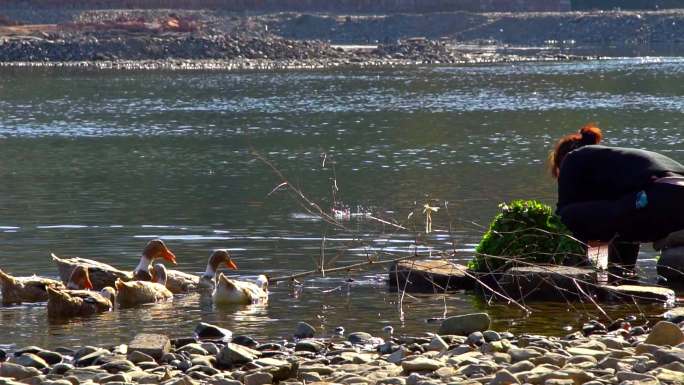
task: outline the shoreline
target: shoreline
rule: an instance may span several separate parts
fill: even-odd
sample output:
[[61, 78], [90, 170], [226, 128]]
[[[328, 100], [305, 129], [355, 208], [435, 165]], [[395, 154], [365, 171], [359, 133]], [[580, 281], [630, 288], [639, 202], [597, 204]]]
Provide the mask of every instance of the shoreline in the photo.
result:
[[215, 71], [268, 71], [291, 70], [317, 70], [341, 68], [387, 68], [429, 65], [462, 65], [514, 63], [555, 62], [568, 62], [602, 60], [611, 60], [607, 57], [597, 56], [555, 55], [533, 56], [503, 54], [494, 54], [470, 57], [466, 59], [447, 62], [424, 60], [382, 59], [353, 60], [345, 59], [315, 59], [293, 60], [255, 59], [169, 59], [153, 60], [149, 59], [135, 60], [68, 61], [0, 61], [0, 68], [56, 68], [110, 70], [179, 70], [202, 71], [210, 70]]
[[465, 384], [474, 385], [498, 385], [527, 383], [536, 385], [681, 384], [684, 380], [684, 308], [671, 310], [667, 321], [661, 321], [652, 326], [636, 317], [615, 320], [608, 325], [595, 321], [586, 322], [580, 331], [561, 337], [553, 337], [490, 330], [491, 320], [486, 312], [451, 317], [443, 320], [438, 334], [427, 333], [411, 336], [395, 336], [391, 327], [385, 327], [383, 338], [364, 332], [345, 333], [343, 327], [322, 338], [320, 330], [304, 322], [293, 325], [293, 334], [282, 340], [260, 343], [249, 336], [239, 335], [215, 325], [199, 323], [191, 337], [171, 339], [163, 334], [138, 334], [127, 344], [112, 346], [88, 346], [58, 347], [53, 351], [34, 346], [0, 351], [0, 383], [8, 385], [87, 385], [91, 384], [234, 385], [302, 384], [431, 385]]

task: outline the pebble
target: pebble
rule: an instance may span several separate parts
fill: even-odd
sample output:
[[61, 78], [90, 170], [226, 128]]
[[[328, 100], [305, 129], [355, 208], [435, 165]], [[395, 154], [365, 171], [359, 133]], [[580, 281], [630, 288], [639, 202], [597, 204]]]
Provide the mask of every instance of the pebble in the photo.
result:
[[475, 314], [470, 314], [450, 317], [443, 320], [439, 332], [440, 335], [448, 334], [461, 335], [468, 335], [471, 333], [478, 331], [484, 331], [489, 329], [491, 323], [491, 319], [487, 313], [473, 313]]

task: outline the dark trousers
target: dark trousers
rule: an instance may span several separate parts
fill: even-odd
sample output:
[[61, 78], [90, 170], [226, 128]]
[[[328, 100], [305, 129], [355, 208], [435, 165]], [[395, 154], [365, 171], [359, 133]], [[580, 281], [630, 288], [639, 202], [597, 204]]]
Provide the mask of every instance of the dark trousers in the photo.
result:
[[575, 235], [579, 239], [586, 241], [613, 241], [609, 258], [610, 262], [631, 265], [636, 261], [640, 242], [652, 242], [665, 237], [670, 233], [684, 228], [684, 187], [665, 183], [653, 183], [644, 189], [648, 198], [647, 207], [636, 209], [636, 197], [638, 192], [629, 193], [617, 200], [607, 200], [580, 202], [564, 206], [558, 212], [563, 222]]

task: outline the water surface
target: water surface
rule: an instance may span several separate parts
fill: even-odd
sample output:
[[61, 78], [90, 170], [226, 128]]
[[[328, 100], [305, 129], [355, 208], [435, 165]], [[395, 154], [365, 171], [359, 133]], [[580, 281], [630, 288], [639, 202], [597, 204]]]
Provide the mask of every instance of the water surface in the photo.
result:
[[[683, 161], [684, 61], [680, 58], [643, 58], [591, 62], [478, 66], [249, 73], [207, 72], [139, 72], [3, 69], [0, 76], [0, 268], [17, 275], [57, 275], [48, 253], [95, 258], [121, 267], [133, 268], [146, 241], [160, 236], [179, 257], [179, 270], [202, 272], [210, 251], [216, 248], [231, 248], [240, 267], [239, 275], [249, 278], [261, 273], [276, 275], [311, 270], [322, 250], [339, 265], [363, 261], [370, 257], [456, 250], [457, 260], [466, 261], [500, 202], [518, 198], [537, 199], [554, 205], [555, 187], [543, 164], [553, 140], [591, 120], [600, 124], [610, 145], [644, 147]], [[402, 333], [416, 333], [437, 328], [426, 319], [483, 310], [491, 311], [497, 329], [560, 334], [564, 325], [576, 328], [598, 312], [589, 304], [529, 304], [535, 311], [529, 316], [511, 304], [488, 302], [472, 294], [398, 296], [388, 290], [382, 269], [302, 281], [302, 286], [276, 285], [269, 306], [214, 308], [209, 299], [194, 295], [179, 297], [171, 304], [160, 304], [61, 323], [47, 322], [44, 304], [0, 308], [0, 344], [54, 346], [127, 342], [136, 332], [159, 331], [176, 336], [188, 335], [200, 319], [266, 340], [288, 336], [301, 319], [328, 333], [337, 326], [377, 333], [389, 323]], [[282, 189], [271, 192], [281, 181], [253, 152], [270, 160], [295, 186], [326, 210], [335, 202], [407, 227], [405, 231], [370, 219], [353, 218], [339, 228], [318, 219]], [[417, 236], [425, 224], [420, 209], [427, 202], [442, 209], [433, 216], [435, 232], [427, 237]], [[654, 253], [645, 247], [640, 262], [646, 278], [654, 278]], [[605, 309], [613, 316], [639, 309], [615, 305]], [[643, 307], [645, 313], [656, 314], [661, 308]]]

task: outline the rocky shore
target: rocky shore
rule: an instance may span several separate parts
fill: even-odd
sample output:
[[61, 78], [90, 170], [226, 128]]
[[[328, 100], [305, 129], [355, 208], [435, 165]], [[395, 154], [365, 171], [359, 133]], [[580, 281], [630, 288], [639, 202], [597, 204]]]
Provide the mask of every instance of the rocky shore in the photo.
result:
[[542, 52], [533, 54], [514, 54], [497, 52], [493, 50], [465, 50], [449, 43], [420, 39], [406, 40], [387, 45], [356, 47], [341, 47], [318, 41], [306, 41], [290, 40], [271, 35], [257, 37], [241, 34], [170, 33], [157, 34], [105, 31], [91, 32], [63, 32], [30, 36], [16, 36], [0, 37], [0, 66], [11, 66], [86, 67], [116, 69], [267, 69], [324, 68], [343, 66], [385, 66], [427, 64], [453, 64], [540, 61], [586, 60], [587, 57]]
[[294, 326], [292, 336], [280, 341], [261, 343], [247, 336], [234, 336], [230, 331], [203, 322], [197, 326], [192, 337], [173, 339], [157, 334], [140, 334], [127, 344], [105, 347], [86, 346], [57, 348], [53, 351], [31, 346], [0, 352], [0, 383], [37, 385], [142, 384], [185, 385], [200, 384], [223, 385], [312, 384], [427, 385], [456, 384], [482, 385], [525, 384], [559, 385], [652, 384], [680, 384], [684, 382], [684, 310], [677, 308], [667, 313], [668, 321], [660, 321], [654, 325], [636, 325], [637, 318], [614, 320], [609, 326], [596, 321], [585, 324], [581, 331], [562, 337], [550, 337], [526, 334], [520, 335], [490, 330], [490, 318], [485, 312], [452, 317], [443, 320], [438, 334], [415, 336], [395, 336], [391, 327], [385, 327], [383, 339], [365, 332], [345, 333], [344, 328], [337, 328], [332, 336], [321, 337], [318, 330], [303, 321]]

